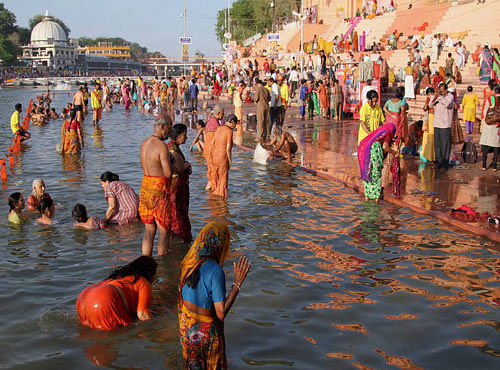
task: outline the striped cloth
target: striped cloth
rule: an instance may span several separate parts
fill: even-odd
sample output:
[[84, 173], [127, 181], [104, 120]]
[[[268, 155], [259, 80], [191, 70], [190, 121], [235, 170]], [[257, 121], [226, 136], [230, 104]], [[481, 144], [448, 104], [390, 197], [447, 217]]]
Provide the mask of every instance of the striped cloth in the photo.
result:
[[117, 206], [115, 213], [108, 222], [122, 225], [131, 222], [137, 221], [138, 217], [139, 197], [135, 192], [132, 187], [120, 181], [114, 181], [110, 183], [105, 191], [105, 197], [107, 202], [109, 198], [115, 198]]

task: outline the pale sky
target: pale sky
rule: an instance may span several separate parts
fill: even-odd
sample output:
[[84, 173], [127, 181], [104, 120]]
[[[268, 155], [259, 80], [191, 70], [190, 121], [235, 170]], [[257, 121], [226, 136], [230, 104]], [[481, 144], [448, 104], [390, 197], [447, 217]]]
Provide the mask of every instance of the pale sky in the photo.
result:
[[[71, 30], [70, 37], [76, 38], [85, 36], [93, 38], [101, 36], [108, 37], [121, 37], [132, 42], [137, 42], [152, 51], [157, 50], [170, 57], [181, 57], [181, 48], [179, 44], [179, 36], [183, 36], [184, 30], [184, 20], [180, 17], [184, 9], [184, 1], [180, 0], [83, 0], [79, 1], [71, 0], [0, 0], [4, 3], [6, 8], [16, 14], [17, 24], [24, 27], [28, 27], [29, 19], [38, 14], [45, 14], [46, 8], [50, 14], [63, 20]], [[192, 37], [192, 43], [190, 47], [190, 56], [198, 50], [209, 56], [221, 56], [221, 47], [215, 36], [216, 15], [219, 10], [227, 7], [228, 0], [187, 0], [187, 35]]]

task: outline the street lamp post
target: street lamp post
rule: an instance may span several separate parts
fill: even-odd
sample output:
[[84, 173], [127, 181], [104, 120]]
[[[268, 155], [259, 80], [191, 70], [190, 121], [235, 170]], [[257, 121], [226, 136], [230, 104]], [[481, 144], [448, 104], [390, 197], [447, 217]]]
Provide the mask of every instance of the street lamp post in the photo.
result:
[[[183, 14], [184, 22], [184, 37], [186, 37], [187, 19], [187, 13], [186, 15], [187, 9], [186, 4], [186, 0], [184, 0], [184, 10]], [[184, 56], [185, 55], [182, 55], [184, 64], [183, 65], [184, 75], [186, 75], [186, 62]], [[184, 54], [184, 50], [185, 46], [183, 44], [182, 46], [182, 54]]]
[[301, 75], [303, 75], [303, 67], [304, 63], [303, 56], [303, 28], [304, 14], [302, 13], [303, 9], [303, 0], [302, 0], [301, 5], [301, 13], [293, 12], [292, 11], [292, 15], [300, 19], [300, 23], [301, 31], [300, 29], [301, 34], [300, 41], [300, 59]]
[[276, 3], [275, 5], [276, 0], [275, 0], [271, 2], [270, 5], [273, 10], [272, 23], [272, 29], [271, 33], [274, 33], [275, 31], [275, 17], [276, 7]]

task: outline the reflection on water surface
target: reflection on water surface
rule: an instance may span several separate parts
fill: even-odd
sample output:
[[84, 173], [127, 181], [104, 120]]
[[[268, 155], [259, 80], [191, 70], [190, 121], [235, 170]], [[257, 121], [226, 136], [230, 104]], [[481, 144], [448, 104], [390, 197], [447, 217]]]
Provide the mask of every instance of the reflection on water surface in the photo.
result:
[[[254, 165], [249, 153], [235, 152], [227, 203], [207, 195], [204, 190], [206, 172], [202, 155], [189, 153], [184, 151], [193, 166], [191, 181], [191, 215], [194, 233], [198, 232], [208, 219], [228, 220], [232, 231], [232, 258], [245, 253], [252, 263], [252, 270], [226, 323], [227, 356], [233, 368], [390, 368], [498, 368], [500, 352], [499, 279], [500, 257], [493, 243], [438, 224], [437, 220], [386, 204], [364, 203], [356, 193], [282, 164]], [[28, 224], [16, 229], [1, 223], [0, 275], [1, 281], [0, 363], [5, 367], [66, 369], [105, 366], [119, 368], [179, 368], [180, 359], [175, 305], [179, 262], [189, 246], [175, 242], [173, 254], [161, 259], [154, 287], [154, 320], [107, 333], [97, 332], [78, 326], [74, 306], [79, 292], [89, 284], [102, 279], [114, 268], [139, 255], [142, 225], [96, 232], [73, 230], [70, 216], [73, 205], [78, 202], [85, 204], [90, 215], [103, 215], [107, 206], [98, 179], [103, 170], [111, 170], [139, 191], [141, 178], [138, 156], [139, 142], [152, 131], [151, 119], [134, 112], [127, 114], [118, 105], [113, 112], [104, 114], [101, 130], [94, 132], [86, 122], [86, 149], [80, 158], [61, 158], [55, 151], [61, 120], [40, 128], [32, 128], [33, 140], [25, 150], [1, 195], [4, 200], [11, 192], [19, 190], [28, 196], [33, 178], [44, 177], [48, 191], [58, 206], [56, 213], [57, 225], [49, 228]], [[10, 108], [18, 100], [25, 104], [35, 92], [27, 90], [1, 90], [0, 95], [2, 129], [0, 133], [0, 147], [4, 149], [9, 140], [7, 124]], [[58, 95], [53, 104], [58, 110], [69, 98]], [[7, 216], [6, 203], [1, 202], [0, 214]], [[228, 280], [233, 277], [227, 262]]]

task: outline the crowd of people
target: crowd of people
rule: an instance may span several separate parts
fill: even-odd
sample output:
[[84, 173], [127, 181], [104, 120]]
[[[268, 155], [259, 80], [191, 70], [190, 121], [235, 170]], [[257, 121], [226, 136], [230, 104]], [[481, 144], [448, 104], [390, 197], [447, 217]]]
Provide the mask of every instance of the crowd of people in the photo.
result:
[[[287, 111], [294, 100], [298, 103], [300, 117], [342, 120], [346, 89], [336, 77], [336, 70], [348, 65], [354, 80], [365, 73], [358, 62], [379, 63], [379, 77], [386, 89], [390, 79], [388, 65], [376, 51], [359, 55], [359, 61], [350, 53], [347, 60], [337, 60], [320, 50], [317, 65], [309, 56], [302, 75], [294, 58], [288, 68], [278, 68], [274, 60], [265, 60], [260, 68], [257, 60], [218, 66], [209, 65], [180, 78], [155, 78], [150, 83], [141, 78], [120, 80], [117, 86], [108, 86], [106, 80], [96, 80], [92, 91], [82, 85], [59, 115], [51, 105], [50, 94], [37, 97], [30, 119], [35, 124], [44, 124], [62, 117], [60, 154], [77, 158], [84, 145], [82, 126], [91, 109], [94, 130], [99, 127], [103, 110], [112, 110], [114, 105], [123, 105], [125, 110], [136, 109], [143, 114], [154, 114], [152, 134], [142, 142], [139, 154], [143, 177], [139, 195], [115, 173], [106, 172], [101, 175], [101, 184], [108, 207], [103, 218], [88, 215], [84, 204], [76, 204], [72, 211], [75, 227], [90, 230], [97, 230], [141, 220], [145, 226], [141, 257], [113, 272], [108, 278], [85, 289], [78, 298], [77, 311], [82, 324], [96, 329], [107, 330], [130, 324], [134, 319], [147, 320], [151, 318], [152, 284], [157, 265], [152, 257], [156, 233], [158, 255], [168, 254], [171, 236], [175, 235], [185, 242], [193, 240], [189, 215], [189, 177], [193, 175], [191, 166], [180, 149], [187, 141], [187, 126], [172, 121], [176, 110], [195, 114], [206, 109], [210, 112], [207, 121], [196, 120], [196, 135], [189, 149], [202, 152], [207, 164], [207, 192], [226, 199], [234, 142], [242, 143], [243, 103], [255, 103], [256, 141], [266, 150], [291, 162], [298, 149], [296, 138], [286, 128]], [[433, 65], [430, 57], [420, 59], [418, 49], [409, 51], [413, 57], [405, 70], [405, 86], [399, 86], [382, 106], [378, 91], [368, 85], [361, 91], [357, 154], [366, 200], [379, 201], [383, 195], [382, 172], [385, 163], [389, 164], [395, 196], [400, 194], [400, 160], [403, 154], [419, 154], [422, 160], [444, 170], [449, 168], [453, 124], [457, 123], [456, 112], [461, 105], [468, 134], [472, 133], [479, 99], [470, 86], [460, 105], [457, 99], [455, 80], [463, 65], [451, 56], [443, 69], [445, 79], [422, 81]], [[179, 322], [184, 361], [189, 368], [226, 368], [223, 321], [251, 267], [245, 257], [234, 263], [235, 282], [226, 296], [225, 275], [222, 267], [229, 248], [230, 240], [228, 226], [210, 222], [201, 231], [182, 262], [178, 298]], [[55, 207], [42, 179], [33, 181], [33, 192], [27, 200], [27, 214], [22, 193], [13, 193], [9, 198], [9, 221], [14, 224], [27, 223], [33, 210], [39, 211], [35, 223], [52, 226]], [[496, 122], [483, 126], [480, 141], [485, 171], [488, 152], [495, 153], [491, 166], [495, 171], [500, 143]], [[427, 95], [425, 120], [408, 123], [408, 101], [422, 90]], [[500, 87], [490, 79], [482, 112], [485, 117], [500, 105]], [[199, 106], [199, 94], [204, 91], [216, 102], [223, 92], [228, 92], [235, 113], [226, 115], [223, 105]], [[30, 133], [18, 126], [22, 106], [18, 103], [11, 118], [11, 127], [14, 134], [30, 140]], [[484, 56], [479, 61], [483, 66]]]
[[[89, 91], [86, 85], [80, 87], [58, 116], [50, 117], [50, 93], [36, 98], [30, 116], [31, 121], [45, 124], [62, 117], [60, 154], [79, 161], [79, 154], [84, 148], [82, 129], [87, 116], [92, 116], [93, 129], [99, 129], [102, 109], [113, 109], [113, 104], [121, 104], [127, 110], [135, 108], [143, 114], [157, 113], [153, 125], [152, 135], [144, 140], [140, 149], [139, 158], [144, 175], [139, 195], [115, 173], [107, 171], [101, 175], [100, 180], [107, 206], [104, 218], [88, 214], [85, 205], [80, 203], [73, 206], [72, 213], [75, 227], [87, 230], [97, 230], [124, 225], [141, 220], [145, 227], [142, 243], [142, 256], [112, 273], [108, 278], [83, 290], [78, 299], [76, 307], [81, 324], [98, 330], [111, 330], [131, 323], [134, 319], [147, 320], [151, 318], [152, 287], [157, 264], [152, 257], [155, 234], [159, 234], [157, 245], [158, 256], [169, 253], [169, 241], [174, 235], [186, 243], [192, 240], [191, 226], [189, 218], [189, 177], [193, 171], [180, 148], [187, 141], [187, 126], [181, 123], [173, 124], [172, 112], [178, 105], [196, 112], [196, 96], [184, 101], [175, 99], [187, 91], [193, 94], [196, 79], [181, 78], [177, 92], [177, 79], [168, 78], [147, 83], [139, 77], [133, 81], [129, 79], [120, 81], [120, 86], [108, 89], [105, 80], [95, 82], [93, 91]], [[227, 297], [223, 267], [229, 249], [230, 237], [228, 226], [220, 223], [209, 223], [202, 230], [182, 262], [179, 289], [179, 323], [184, 362], [188, 368], [227, 368], [224, 344], [223, 321], [233, 303], [250, 268], [248, 261], [244, 256], [234, 263], [235, 280]], [[224, 109], [216, 104], [209, 119], [198, 123], [200, 130], [192, 146], [203, 152], [207, 162], [207, 191], [224, 199], [227, 195], [228, 176], [232, 161], [233, 131], [240, 120], [233, 114], [224, 117]], [[55, 225], [54, 215], [57, 210], [51, 196], [47, 193], [43, 179], [35, 179], [33, 183], [33, 192], [27, 200], [27, 212], [23, 196], [19, 191], [10, 195], [8, 220], [13, 225], [26, 224], [34, 215], [37, 225]], [[19, 126], [22, 105], [17, 104], [11, 119], [13, 135], [22, 135], [26, 140], [32, 137]], [[151, 109], [145, 108], [146, 104], [151, 104]]]

